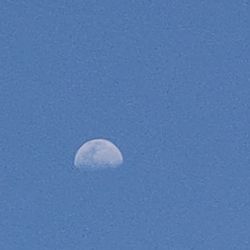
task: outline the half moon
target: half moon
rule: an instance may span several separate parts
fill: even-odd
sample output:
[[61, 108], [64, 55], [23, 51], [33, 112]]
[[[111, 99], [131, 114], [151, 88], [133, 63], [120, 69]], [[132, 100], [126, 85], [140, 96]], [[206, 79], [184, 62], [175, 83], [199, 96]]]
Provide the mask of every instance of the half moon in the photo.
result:
[[105, 139], [95, 139], [88, 141], [81, 146], [76, 153], [74, 161], [74, 164], [77, 168], [82, 169], [88, 169], [90, 170], [108, 168], [115, 168], [122, 164], [123, 162], [123, 157], [120, 151], [117, 146], [116, 146], [111, 142]]

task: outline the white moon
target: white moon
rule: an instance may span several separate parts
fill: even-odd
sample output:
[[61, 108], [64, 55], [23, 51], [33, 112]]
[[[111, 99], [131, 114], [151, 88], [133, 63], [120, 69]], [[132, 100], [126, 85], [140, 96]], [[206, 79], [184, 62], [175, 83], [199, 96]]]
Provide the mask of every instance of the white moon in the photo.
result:
[[95, 139], [88, 141], [81, 146], [76, 153], [74, 161], [74, 165], [78, 168], [83, 169], [96, 169], [111, 168], [115, 168], [122, 164], [123, 162], [123, 157], [119, 149], [111, 142], [107, 140], [103, 139]]

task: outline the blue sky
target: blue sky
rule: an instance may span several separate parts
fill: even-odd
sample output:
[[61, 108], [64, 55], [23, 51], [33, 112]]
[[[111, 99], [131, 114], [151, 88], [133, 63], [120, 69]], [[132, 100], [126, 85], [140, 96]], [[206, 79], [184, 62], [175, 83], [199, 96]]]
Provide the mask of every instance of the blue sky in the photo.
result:
[[[249, 5], [248, 1], [132, 1], [12, 1], [2, 0], [0, 11], [0, 220], [0, 249], [73, 250], [147, 249], [151, 250], [238, 249], [250, 249], [250, 179], [249, 110], [250, 106], [249, 43]], [[84, 141], [99, 137], [108, 139], [115, 143], [123, 153], [124, 165], [113, 171], [79, 172], [73, 166], [75, 152]]]

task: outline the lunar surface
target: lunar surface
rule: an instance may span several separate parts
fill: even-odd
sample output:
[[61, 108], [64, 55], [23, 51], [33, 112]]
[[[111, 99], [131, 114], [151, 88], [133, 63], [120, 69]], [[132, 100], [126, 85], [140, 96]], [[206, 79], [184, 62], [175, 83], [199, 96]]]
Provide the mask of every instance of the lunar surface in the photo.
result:
[[96, 139], [88, 141], [82, 145], [76, 153], [74, 161], [75, 168], [91, 170], [100, 169], [111, 168], [115, 168], [122, 164], [123, 162], [123, 157], [119, 149], [111, 142], [107, 140], [103, 139]]

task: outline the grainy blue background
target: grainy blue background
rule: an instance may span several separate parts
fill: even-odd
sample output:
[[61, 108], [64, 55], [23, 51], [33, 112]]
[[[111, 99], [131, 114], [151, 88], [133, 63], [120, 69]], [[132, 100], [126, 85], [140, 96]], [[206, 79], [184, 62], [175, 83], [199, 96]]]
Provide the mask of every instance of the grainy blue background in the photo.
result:
[[[13, 1], [2, 0], [0, 10], [0, 249], [5, 250], [119, 250], [182, 250], [207, 249], [250, 250], [250, 149], [249, 126], [250, 118], [249, 5], [248, 0], [200, 1], [131, 1], [79, 1], [75, 0]], [[124, 156], [124, 166], [114, 171], [103, 171], [80, 173], [73, 168], [74, 153], [84, 141], [98, 137], [108, 138], [119, 146]]]

